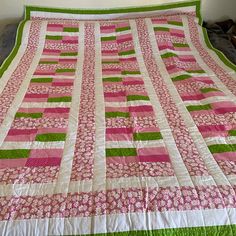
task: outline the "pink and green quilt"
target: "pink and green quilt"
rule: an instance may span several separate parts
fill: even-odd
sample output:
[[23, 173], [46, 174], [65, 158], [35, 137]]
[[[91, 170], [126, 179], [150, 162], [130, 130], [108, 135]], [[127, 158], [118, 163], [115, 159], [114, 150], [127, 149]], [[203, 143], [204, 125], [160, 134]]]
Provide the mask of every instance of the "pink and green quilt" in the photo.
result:
[[2, 66], [0, 75], [0, 234], [12, 236], [25, 235], [36, 236], [55, 235], [104, 235], [125, 236], [133, 235], [160, 236], [214, 236], [219, 235], [236, 236], [236, 66], [229, 62], [220, 52], [213, 49], [201, 24], [200, 1], [192, 1], [137, 8], [124, 8], [96, 10], [52, 9], [40, 7], [26, 7], [25, 19], [19, 27], [15, 48]]

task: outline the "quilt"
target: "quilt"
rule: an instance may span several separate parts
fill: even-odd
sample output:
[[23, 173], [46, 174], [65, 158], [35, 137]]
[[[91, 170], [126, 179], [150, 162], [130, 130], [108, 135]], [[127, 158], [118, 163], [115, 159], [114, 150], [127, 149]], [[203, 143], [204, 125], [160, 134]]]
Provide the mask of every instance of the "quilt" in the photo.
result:
[[201, 28], [200, 1], [191, 1], [153, 6], [96, 10], [26, 7], [25, 20], [20, 24], [14, 49], [1, 68], [0, 91], [0, 234], [12, 236], [25, 235], [100, 235], [127, 236], [131, 235], [174, 236], [217, 235], [236, 236], [236, 66], [231, 63], [218, 51], [212, 48], [205, 31]]

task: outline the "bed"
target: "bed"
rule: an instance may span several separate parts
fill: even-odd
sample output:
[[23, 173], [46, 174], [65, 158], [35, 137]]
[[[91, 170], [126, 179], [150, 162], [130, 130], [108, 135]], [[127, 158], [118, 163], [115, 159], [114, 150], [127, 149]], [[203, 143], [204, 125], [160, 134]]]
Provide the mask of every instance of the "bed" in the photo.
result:
[[236, 236], [236, 66], [226, 59], [222, 53], [212, 47], [205, 31], [201, 28], [200, 1], [172, 1], [172, 3], [153, 6], [107, 9], [67, 9], [27, 6], [24, 21], [19, 25], [15, 47], [0, 69], [0, 235], [100, 235], [126, 236], [131, 235], [173, 236], [217, 235]]

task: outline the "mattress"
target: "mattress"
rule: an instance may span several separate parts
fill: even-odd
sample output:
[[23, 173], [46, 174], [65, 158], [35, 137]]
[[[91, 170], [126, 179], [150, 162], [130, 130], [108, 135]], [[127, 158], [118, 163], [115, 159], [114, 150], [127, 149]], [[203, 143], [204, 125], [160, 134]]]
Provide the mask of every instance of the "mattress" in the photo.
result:
[[232, 236], [236, 235], [236, 76], [236, 66], [230, 62], [210, 44], [205, 30], [201, 29], [200, 1], [185, 2], [133, 8], [99, 9], [65, 9], [26, 6], [25, 20], [20, 24], [14, 49], [1, 67], [0, 97], [0, 235], [156, 235], [160, 236], [179, 235], [223, 235]]

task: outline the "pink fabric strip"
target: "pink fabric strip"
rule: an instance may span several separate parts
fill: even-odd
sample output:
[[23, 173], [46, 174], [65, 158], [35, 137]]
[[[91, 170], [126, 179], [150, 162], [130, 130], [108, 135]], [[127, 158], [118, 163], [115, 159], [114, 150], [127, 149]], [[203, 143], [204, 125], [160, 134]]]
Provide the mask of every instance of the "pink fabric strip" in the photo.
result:
[[72, 166], [71, 181], [75, 181], [85, 179], [89, 179], [93, 178], [93, 165], [95, 146], [95, 87], [95, 28], [94, 23], [85, 22], [84, 29], [85, 34], [84, 37], [84, 58], [83, 67], [82, 78], [80, 78], [82, 81], [81, 87], [80, 104], [78, 122], [79, 126], [78, 127], [75, 148], [74, 153], [74, 157]]

